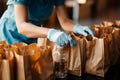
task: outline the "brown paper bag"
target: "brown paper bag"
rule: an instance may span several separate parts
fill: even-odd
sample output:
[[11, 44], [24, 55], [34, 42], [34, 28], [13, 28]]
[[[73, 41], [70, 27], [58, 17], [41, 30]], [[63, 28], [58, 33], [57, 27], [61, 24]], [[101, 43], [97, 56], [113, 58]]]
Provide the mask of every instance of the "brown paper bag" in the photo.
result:
[[104, 60], [104, 70], [103, 68], [104, 72], [104, 77], [106, 73], [107, 72], [111, 65], [111, 56], [113, 53], [112, 54], [113, 50], [113, 47], [112, 49], [113, 45], [113, 38], [111, 34], [110, 34], [106, 35], [106, 37], [104, 39], [104, 58], [103, 56]]
[[0, 53], [3, 59], [4, 57], [5, 59], [5, 51], [3, 47], [4, 47], [4, 45], [0, 45]]
[[91, 28], [93, 30], [94, 34], [94, 36], [98, 38], [102, 38], [105, 37], [106, 34], [112, 34], [114, 28], [113, 27], [108, 25], [107, 27], [107, 24], [103, 25], [102, 26], [100, 25], [92, 25]]
[[10, 47], [5, 48], [4, 46], [5, 52], [6, 59], [9, 61], [10, 74], [10, 80], [15, 80], [15, 78], [14, 71], [15, 73], [14, 66], [14, 52], [13, 51], [15, 50]]
[[1, 64], [2, 66], [1, 65], [2, 73], [1, 71], [2, 75], [1, 78], [2, 76], [1, 80], [11, 80], [10, 77], [10, 65], [8, 60], [4, 59], [3, 59]]
[[69, 56], [68, 69], [69, 73], [77, 76], [82, 76], [82, 72], [85, 64], [85, 44], [86, 46], [85, 41], [83, 38], [78, 37], [73, 34], [71, 34], [71, 37], [76, 41], [76, 45], [72, 47], [70, 47], [70, 52]]
[[2, 80], [2, 54], [0, 54], [0, 80]]
[[113, 27], [115, 27], [120, 28], [120, 20], [117, 20], [113, 22]]
[[31, 69], [30, 59], [29, 55], [28, 55], [26, 50], [27, 46], [26, 45], [22, 45], [21, 47], [21, 43], [19, 44], [18, 42], [17, 45], [12, 45], [13, 49], [14, 47], [15, 62], [16, 66], [15, 64], [16, 70], [16, 72], [17, 80], [32, 80]]
[[5, 41], [0, 41], [0, 44], [5, 45], [7, 45], [7, 42]]
[[2, 55], [0, 53], [0, 80], [2, 80]]
[[0, 80], [13, 80], [11, 78], [12, 76], [10, 74], [10, 64], [9, 60], [6, 59], [6, 55], [7, 56], [5, 52], [4, 47], [0, 47]]
[[11, 46], [19, 48], [21, 48], [25, 46], [27, 46], [27, 44], [22, 42], [18, 42], [18, 43], [11, 44]]
[[31, 69], [30, 66], [31, 68], [29, 61], [29, 56], [25, 56], [17, 54], [16, 52], [15, 55], [17, 66], [16, 64], [17, 68], [17, 80], [32, 80], [31, 73]]
[[112, 34], [113, 38], [112, 41], [113, 39], [112, 49], [111, 62], [112, 66], [113, 65], [120, 63], [119, 59], [120, 61], [120, 29], [116, 28], [114, 28], [114, 30]]
[[0, 41], [1, 46], [0, 44], [0, 80], [11, 80], [10, 77], [10, 67], [8, 66], [10, 66], [9, 62], [6, 58], [5, 50], [4, 49], [4, 45], [6, 45], [6, 44], [3, 40], [1, 43]]
[[113, 26], [111, 25], [113, 25], [113, 22], [108, 21], [104, 21], [99, 24], [103, 27]]
[[[53, 72], [53, 66], [52, 53], [51, 48], [48, 46], [41, 46], [36, 48], [34, 53], [32, 54], [30, 54], [31, 69], [32, 71], [32, 79], [35, 80], [53, 80], [54, 77]], [[28, 51], [32, 50], [30, 49], [30, 47]]]
[[90, 26], [93, 32], [95, 37], [99, 37], [100, 35], [99, 34], [100, 30], [99, 29], [100, 25], [92, 25]]
[[104, 38], [100, 38], [102, 39], [95, 38], [94, 40], [90, 41], [86, 41], [87, 43], [87, 47], [86, 45], [87, 50], [86, 55], [86, 61], [85, 72], [91, 74], [102, 77], [106, 76], [105, 75], [105, 74], [109, 68], [110, 66], [110, 58], [109, 47], [112, 47], [107, 45], [110, 43], [111, 39], [110, 37], [110, 39]]

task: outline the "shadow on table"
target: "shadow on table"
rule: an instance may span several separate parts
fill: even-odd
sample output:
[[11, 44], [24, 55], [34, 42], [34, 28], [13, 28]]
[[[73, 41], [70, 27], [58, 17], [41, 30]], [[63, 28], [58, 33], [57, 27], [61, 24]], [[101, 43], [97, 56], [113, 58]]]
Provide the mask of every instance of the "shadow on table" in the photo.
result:
[[[82, 77], [80, 77], [70, 74], [67, 75], [69, 76], [65, 79], [62, 80], [120, 80], [120, 64], [116, 64], [118, 65], [111, 66], [107, 73], [106, 74], [104, 78], [92, 75], [84, 73]], [[62, 79], [58, 79], [56, 80], [60, 80]]]

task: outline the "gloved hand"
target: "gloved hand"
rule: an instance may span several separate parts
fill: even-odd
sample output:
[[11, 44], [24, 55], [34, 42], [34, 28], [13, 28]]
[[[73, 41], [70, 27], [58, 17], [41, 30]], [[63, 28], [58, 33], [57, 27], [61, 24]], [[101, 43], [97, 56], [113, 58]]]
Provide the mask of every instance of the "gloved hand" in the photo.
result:
[[76, 34], [80, 34], [84, 36], [87, 36], [89, 33], [93, 38], [94, 35], [92, 31], [89, 27], [85, 26], [81, 26], [80, 24], [76, 24], [73, 28], [73, 32]]
[[63, 46], [68, 44], [69, 42], [71, 46], [73, 46], [77, 43], [73, 40], [72, 39], [67, 33], [60, 31], [59, 31], [55, 29], [50, 29], [48, 32], [47, 37], [49, 40], [57, 44], [58, 46], [63, 47]]

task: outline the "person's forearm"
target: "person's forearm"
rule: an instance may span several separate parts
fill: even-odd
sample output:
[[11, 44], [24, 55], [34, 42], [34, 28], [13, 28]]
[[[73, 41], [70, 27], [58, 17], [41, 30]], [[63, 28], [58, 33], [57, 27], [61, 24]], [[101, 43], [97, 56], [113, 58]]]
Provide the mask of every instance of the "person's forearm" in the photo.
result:
[[57, 7], [56, 11], [58, 19], [63, 29], [69, 32], [72, 32], [73, 30], [73, 26], [76, 24], [70, 19], [69, 18], [66, 11], [65, 6], [60, 6], [58, 7]]
[[18, 32], [30, 38], [36, 38], [43, 37], [43, 38], [47, 37], [47, 34], [49, 30], [49, 28], [39, 27], [29, 23], [25, 22], [21, 23], [20, 25], [16, 25], [18, 26]]
[[68, 19], [62, 22], [61, 23], [62, 28], [67, 31], [70, 32], [74, 31], [73, 30], [73, 28], [75, 24], [72, 20]]
[[29, 20], [28, 15], [28, 7], [25, 5], [18, 4], [14, 4], [14, 8], [15, 20], [17, 26], [18, 32], [30, 38], [36, 38], [43, 37], [47, 37], [47, 34], [49, 29], [48, 28], [44, 28], [36, 26], [28, 22], [29, 21], [28, 18]]

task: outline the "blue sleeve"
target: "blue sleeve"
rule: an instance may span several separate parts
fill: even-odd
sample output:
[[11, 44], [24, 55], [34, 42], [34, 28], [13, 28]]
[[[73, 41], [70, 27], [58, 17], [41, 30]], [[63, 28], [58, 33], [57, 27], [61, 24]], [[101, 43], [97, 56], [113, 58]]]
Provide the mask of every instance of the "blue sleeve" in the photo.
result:
[[28, 1], [30, 0], [14, 0], [14, 4], [21, 4], [28, 5]]
[[55, 5], [58, 6], [64, 5], [65, 0], [55, 0]]
[[7, 5], [12, 4], [21, 4], [28, 5], [28, 2], [30, 2], [30, 0], [8, 0], [7, 3]]

